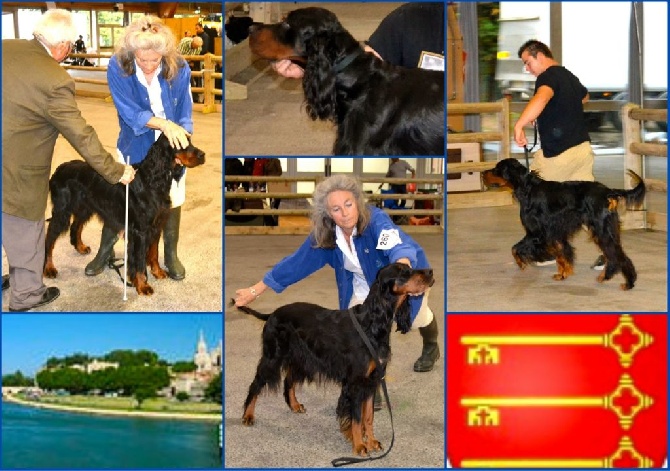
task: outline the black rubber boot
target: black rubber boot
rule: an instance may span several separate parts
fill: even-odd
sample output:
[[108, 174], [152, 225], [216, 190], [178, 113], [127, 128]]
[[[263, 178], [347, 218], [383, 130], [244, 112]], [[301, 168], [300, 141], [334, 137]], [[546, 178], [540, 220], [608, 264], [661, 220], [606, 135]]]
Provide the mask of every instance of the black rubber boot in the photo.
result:
[[414, 365], [414, 372], [427, 372], [432, 370], [436, 361], [440, 356], [439, 347], [437, 342], [438, 332], [437, 323], [435, 317], [427, 327], [420, 327], [419, 330], [423, 340], [423, 347], [421, 355]]
[[114, 252], [113, 248], [118, 239], [118, 235], [111, 229], [107, 225], [103, 225], [99, 250], [93, 260], [86, 265], [85, 270], [85, 274], [88, 276], [96, 276], [103, 272], [108, 265], [110, 260], [114, 258]]
[[163, 230], [164, 248], [164, 258], [165, 266], [170, 277], [175, 280], [181, 280], [185, 278], [185, 269], [183, 265], [179, 260], [177, 254], [177, 246], [179, 238], [179, 232], [181, 213], [181, 205], [180, 207], [172, 208], [166, 224]]

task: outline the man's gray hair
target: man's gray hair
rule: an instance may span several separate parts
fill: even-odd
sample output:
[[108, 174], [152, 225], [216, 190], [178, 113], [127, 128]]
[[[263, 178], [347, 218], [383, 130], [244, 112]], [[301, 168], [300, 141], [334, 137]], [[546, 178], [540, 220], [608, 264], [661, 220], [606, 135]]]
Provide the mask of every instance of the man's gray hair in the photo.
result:
[[48, 46], [55, 46], [63, 42], [72, 42], [77, 36], [77, 32], [71, 12], [63, 9], [53, 9], [46, 11], [37, 22], [34, 29], [33, 34], [38, 40]]

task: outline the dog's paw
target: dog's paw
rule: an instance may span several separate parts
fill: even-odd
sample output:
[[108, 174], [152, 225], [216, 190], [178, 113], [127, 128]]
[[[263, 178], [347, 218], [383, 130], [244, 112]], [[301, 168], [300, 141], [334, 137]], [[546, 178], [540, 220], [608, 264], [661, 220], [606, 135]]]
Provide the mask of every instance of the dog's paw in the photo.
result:
[[89, 254], [91, 251], [90, 247], [83, 244], [77, 244], [75, 247], [76, 250], [79, 254], [84, 255]]
[[306, 410], [303, 404], [298, 403], [297, 405], [291, 406], [291, 410], [295, 413], [306, 413]]
[[44, 268], [43, 275], [46, 279], [47, 278], [53, 279], [57, 277], [58, 271], [54, 266], [48, 266]]
[[367, 457], [368, 455], [368, 450], [365, 444], [361, 443], [359, 444], [354, 444], [352, 448], [352, 451], [355, 456]]
[[255, 422], [255, 417], [252, 415], [244, 415], [242, 419], [242, 424], [246, 426], [253, 426]]
[[383, 451], [383, 447], [379, 441], [375, 439], [370, 440], [369, 438], [366, 443], [366, 448], [367, 446], [368, 451]]
[[157, 269], [153, 268], [151, 270], [152, 275], [157, 279], [164, 279], [168, 278], [168, 273], [164, 270], [162, 268], [158, 267]]

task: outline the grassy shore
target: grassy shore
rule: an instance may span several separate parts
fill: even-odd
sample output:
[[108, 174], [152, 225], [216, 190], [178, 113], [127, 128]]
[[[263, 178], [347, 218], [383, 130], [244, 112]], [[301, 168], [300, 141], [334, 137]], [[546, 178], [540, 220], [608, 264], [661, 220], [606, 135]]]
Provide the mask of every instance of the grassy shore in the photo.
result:
[[177, 402], [163, 398], [154, 398], [143, 401], [141, 408], [137, 409], [135, 398], [125, 397], [71, 396], [44, 396], [37, 400], [32, 400], [22, 395], [4, 397], [4, 399], [30, 406], [86, 413], [151, 417], [158, 418], [162, 417], [204, 420], [221, 420], [222, 406], [214, 403]]

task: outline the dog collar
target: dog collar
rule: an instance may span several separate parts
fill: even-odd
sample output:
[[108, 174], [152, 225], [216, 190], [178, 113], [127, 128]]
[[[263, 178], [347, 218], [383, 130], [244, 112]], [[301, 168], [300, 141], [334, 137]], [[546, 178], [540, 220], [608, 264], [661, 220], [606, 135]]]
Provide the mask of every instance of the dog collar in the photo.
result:
[[358, 56], [358, 51], [356, 51], [351, 53], [346, 56], [341, 60], [333, 65], [333, 70], [335, 73], [339, 73], [352, 63], [354, 59]]

